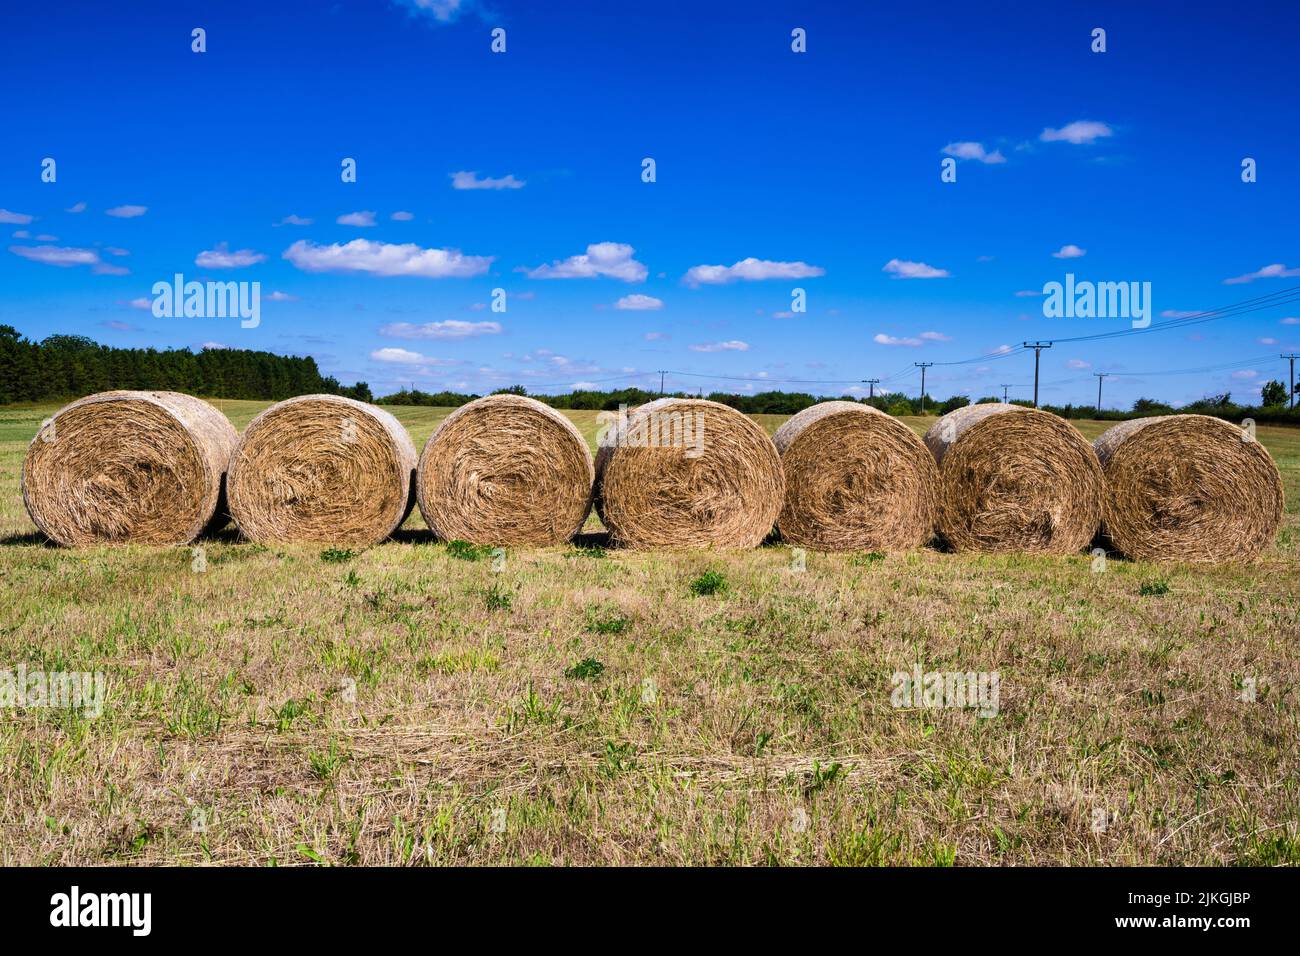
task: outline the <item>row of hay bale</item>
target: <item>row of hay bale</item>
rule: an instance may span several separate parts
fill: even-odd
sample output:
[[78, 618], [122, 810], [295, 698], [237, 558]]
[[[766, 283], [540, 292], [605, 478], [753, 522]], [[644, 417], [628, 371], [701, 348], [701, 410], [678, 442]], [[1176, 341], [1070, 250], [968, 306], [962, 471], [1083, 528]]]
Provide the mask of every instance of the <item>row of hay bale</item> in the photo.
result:
[[937, 535], [956, 552], [1078, 553], [1103, 529], [1114, 549], [1139, 559], [1222, 560], [1254, 558], [1273, 540], [1284, 508], [1280, 475], [1268, 452], [1246, 432], [1216, 418], [1187, 415], [1124, 421], [1090, 444], [1066, 420], [1037, 410], [1005, 404], [970, 405], [938, 419], [922, 441], [904, 423], [869, 406], [843, 401], [822, 402], [790, 418], [771, 439], [753, 420], [727, 406], [703, 400], [659, 399], [620, 417], [602, 435], [594, 462], [581, 435], [566, 417], [538, 401], [514, 395], [487, 396], [459, 408], [444, 419], [419, 456], [405, 428], [385, 410], [338, 396], [306, 395], [276, 404], [252, 420], [241, 437], [217, 408], [192, 397], [172, 392], [108, 392], [71, 403], [41, 427], [24, 462], [23, 495], [31, 519], [52, 540], [67, 546], [126, 541], [156, 544], [186, 543], [232, 517], [246, 539], [264, 543], [307, 541], [354, 545], [376, 544], [395, 532], [417, 503], [427, 524], [441, 539], [510, 546], [542, 546], [566, 542], [582, 528], [593, 505], [618, 545], [636, 548], [756, 547], [776, 528], [785, 542], [821, 550], [902, 550], [926, 545]]

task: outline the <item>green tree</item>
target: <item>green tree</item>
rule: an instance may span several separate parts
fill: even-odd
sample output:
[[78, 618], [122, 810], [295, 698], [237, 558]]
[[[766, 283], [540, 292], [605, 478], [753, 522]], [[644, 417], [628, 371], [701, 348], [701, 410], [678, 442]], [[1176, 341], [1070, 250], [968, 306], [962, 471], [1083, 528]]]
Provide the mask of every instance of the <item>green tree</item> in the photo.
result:
[[1281, 406], [1287, 402], [1287, 388], [1282, 382], [1271, 380], [1263, 386], [1261, 393], [1261, 403], [1265, 406]]

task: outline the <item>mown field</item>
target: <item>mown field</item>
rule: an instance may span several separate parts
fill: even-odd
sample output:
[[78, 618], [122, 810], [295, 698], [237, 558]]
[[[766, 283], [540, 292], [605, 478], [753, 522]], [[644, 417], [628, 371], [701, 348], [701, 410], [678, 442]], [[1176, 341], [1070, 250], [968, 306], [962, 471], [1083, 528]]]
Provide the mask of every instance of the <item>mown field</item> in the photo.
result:
[[[67, 551], [44, 545], [26, 516], [19, 493], [22, 454], [50, 407], [0, 409], [0, 670], [103, 671], [109, 692], [101, 716], [41, 707], [0, 711], [0, 864], [370, 864], [1294, 864], [1300, 862], [1300, 767], [1297, 763], [1300, 530], [1300, 432], [1258, 429], [1285, 474], [1289, 509], [1275, 549], [1255, 564], [1204, 567], [1109, 560], [1099, 574], [1090, 559], [810, 553], [802, 572], [782, 544], [743, 553], [630, 553], [585, 546], [509, 553], [504, 562], [432, 541], [416, 514], [399, 539], [354, 555], [240, 544], [231, 533], [203, 544], [207, 569], [196, 573], [190, 549], [120, 548]], [[998, 672], [1001, 706], [992, 718], [968, 709], [894, 709], [890, 676], [920, 664], [925, 671]], [[421, 446], [447, 409], [393, 408]], [[241, 428], [265, 403], [219, 403]], [[571, 413], [592, 440], [595, 413]], [[1104, 426], [1079, 423], [1090, 439]]]

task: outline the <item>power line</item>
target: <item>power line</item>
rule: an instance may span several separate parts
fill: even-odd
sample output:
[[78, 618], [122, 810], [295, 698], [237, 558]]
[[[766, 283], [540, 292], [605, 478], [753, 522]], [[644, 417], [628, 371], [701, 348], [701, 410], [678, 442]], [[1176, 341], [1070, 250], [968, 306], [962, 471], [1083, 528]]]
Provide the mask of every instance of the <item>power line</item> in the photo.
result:
[[1163, 375], [1198, 374], [1235, 369], [1272, 360], [1272, 356], [1259, 356], [1250, 358], [1235, 360], [1220, 364], [1180, 369], [1169, 369], [1142, 371], [1134, 371], [1120, 370], [1109, 373], [1119, 377], [1129, 377]]
[[1003, 346], [993, 351], [966, 359], [932, 363], [936, 365], [945, 366], [968, 364], [983, 361], [993, 361], [1016, 354], [1024, 350], [1022, 346]]
[[773, 378], [756, 378], [752, 376], [735, 376], [674, 370], [667, 370], [668, 374], [707, 379], [754, 382], [778, 384], [858, 384], [861, 380], [848, 379], [844, 380], [777, 379]]
[[[582, 381], [592, 384], [603, 384], [611, 382], [622, 382], [631, 379], [641, 379], [658, 373], [654, 371], [625, 373], [615, 376], [596, 379], [587, 379]], [[572, 387], [573, 383], [569, 382], [531, 383], [531, 388], [568, 387]]]
[[[1234, 316], [1248, 314], [1300, 301], [1300, 285], [1210, 310], [1175, 318], [1166, 322], [1156, 323], [1144, 328], [1131, 328], [1071, 337], [1057, 337], [1051, 341], [1058, 343], [1089, 341], [1162, 331], [1174, 330]], [[996, 350], [965, 359], [933, 363], [942, 366], [960, 365], [984, 361], [993, 361], [1016, 354], [1024, 350], [1026, 346], [1004, 346]]]
[[1178, 317], [1162, 323], [1154, 323], [1146, 327], [1122, 329], [1079, 336], [1055, 338], [1055, 342], [1074, 342], [1091, 341], [1180, 329], [1225, 318], [1248, 314], [1300, 301], [1300, 285], [1258, 297], [1227, 305], [1220, 308]]
[[[1300, 285], [1250, 299], [1140, 328], [1122, 329], [1079, 336], [1059, 337], [1047, 343], [1024, 343], [1018, 347], [1004, 346], [994, 351], [964, 359], [913, 364], [874, 382], [883, 386], [894, 383], [910, 373], [913, 366], [922, 367], [922, 391], [924, 395], [924, 366], [951, 366], [1000, 360], [1032, 348], [1035, 352], [1034, 406], [1038, 406], [1040, 351], [1054, 344], [1103, 340], [1153, 332], [1175, 330], [1225, 318], [1254, 313], [1300, 301]], [[773, 384], [842, 385], [860, 384], [865, 380], [785, 379], [755, 378], [751, 376], [733, 376], [671, 370], [631, 373], [602, 379], [590, 380], [593, 384], [640, 379], [653, 374], [661, 375], [660, 392], [664, 391], [663, 375], [667, 374], [725, 381], [763, 382]], [[1257, 362], [1265, 359], [1248, 359], [1241, 362], [1195, 369], [1105, 373], [1120, 376], [1205, 373]], [[535, 388], [564, 387], [568, 382], [534, 383]], [[1292, 389], [1289, 399], [1294, 407], [1294, 371], [1292, 371]]]

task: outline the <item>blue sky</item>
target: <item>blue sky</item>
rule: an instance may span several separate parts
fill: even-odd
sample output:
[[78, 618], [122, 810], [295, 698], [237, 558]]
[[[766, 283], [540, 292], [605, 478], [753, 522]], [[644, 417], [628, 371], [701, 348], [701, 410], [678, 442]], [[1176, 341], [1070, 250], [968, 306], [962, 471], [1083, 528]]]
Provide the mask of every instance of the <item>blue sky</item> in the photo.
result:
[[[869, 376], [915, 394], [918, 361], [961, 361], [1008, 345], [1126, 329], [1128, 319], [1044, 318], [1039, 291], [1071, 271], [1081, 280], [1150, 282], [1156, 323], [1300, 285], [1295, 3], [1252, 4], [1249, 16], [1197, 4], [942, 4], [921, 8], [834, 3], [525, 3], [514, 0], [348, 0], [316, 6], [225, 2], [10, 4], [0, 36], [0, 321], [33, 338], [75, 332], [117, 346], [236, 346], [315, 356], [325, 372], [387, 392], [402, 386], [482, 391], [515, 383], [554, 393], [581, 384], [658, 386], [657, 369], [670, 369], [669, 387], [755, 391], [776, 387], [837, 395]], [[1044, 401], [1091, 403], [1102, 370], [1108, 406], [1145, 395], [1181, 402], [1228, 389], [1244, 400], [1287, 370], [1278, 353], [1300, 348], [1300, 302], [1184, 329], [1057, 346], [1043, 354]], [[262, 324], [245, 330], [236, 319], [154, 318], [150, 288], [180, 271], [187, 279], [261, 282]], [[930, 393], [1029, 396], [1033, 353], [930, 368]], [[940, 181], [945, 152], [956, 157], [957, 182]], [[191, 52], [192, 28], [207, 30], [207, 53]], [[1106, 29], [1107, 52], [1090, 52], [1092, 28]], [[807, 312], [790, 314], [793, 288], [806, 290]], [[341, 182], [342, 158], [357, 160], [357, 182]], [[1242, 158], [1257, 160], [1257, 182], [1241, 182]], [[491, 30], [506, 29], [506, 53], [491, 53]], [[791, 51], [793, 28], [807, 30], [807, 53]], [[40, 181], [43, 158], [57, 160], [57, 181]], [[1232, 364], [1240, 367], [1190, 374], [1147, 373]], [[655, 159], [657, 182], [642, 183], [642, 158]], [[506, 289], [506, 312], [491, 312], [492, 289]]]

